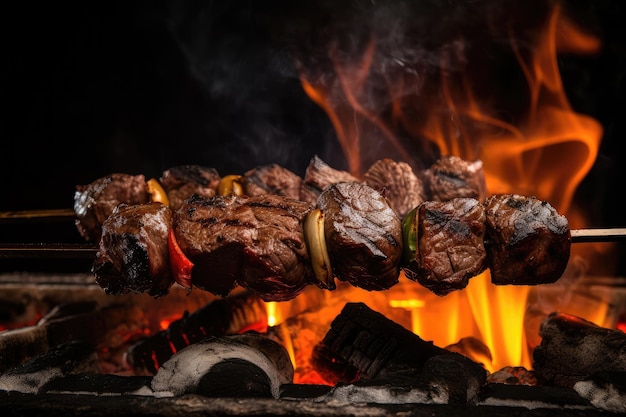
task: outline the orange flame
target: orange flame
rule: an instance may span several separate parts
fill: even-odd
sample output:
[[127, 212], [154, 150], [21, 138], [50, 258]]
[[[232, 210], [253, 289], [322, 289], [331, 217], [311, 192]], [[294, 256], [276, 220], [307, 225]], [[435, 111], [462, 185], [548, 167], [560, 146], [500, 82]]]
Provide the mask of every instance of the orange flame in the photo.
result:
[[[561, 53], [596, 53], [601, 46], [597, 38], [587, 35], [565, 17], [558, 3], [550, 12], [542, 29], [523, 48], [510, 29], [510, 55], [518, 65], [517, 78], [512, 75], [507, 86], [493, 85], [493, 90], [504, 89], [507, 95], [516, 95], [516, 106], [498, 106], [498, 99], [503, 92], [483, 91], [491, 68], [470, 69], [482, 63], [466, 63], [467, 70], [460, 74], [448, 70], [450, 63], [462, 63], [466, 45], [461, 37], [440, 52], [441, 71], [436, 78], [440, 87], [434, 89], [415, 68], [380, 69], [377, 59], [377, 40], [372, 36], [363, 42], [358, 57], [340, 53], [337, 42], [329, 44], [328, 53], [334, 69], [334, 74], [320, 74], [313, 68], [300, 67], [302, 88], [313, 101], [326, 111], [335, 129], [352, 174], [359, 177], [377, 158], [390, 157], [423, 167], [419, 151], [436, 147], [439, 153], [455, 155], [467, 160], [482, 159], [488, 188], [491, 193], [517, 193], [535, 196], [550, 203], [560, 212], [567, 215], [573, 228], [586, 227], [571, 205], [577, 188], [595, 162], [603, 132], [601, 125], [596, 120], [573, 111], [566, 96], [556, 57]], [[491, 370], [513, 365], [531, 366], [524, 329], [524, 319], [530, 287], [492, 286], [488, 271], [471, 280], [466, 289], [439, 300], [423, 292], [391, 301], [413, 315], [413, 331], [443, 347], [467, 336], [479, 337], [491, 350], [494, 362], [486, 366]], [[430, 310], [443, 310], [434, 330], [427, 325]], [[470, 311], [473, 324], [463, 315]], [[510, 111], [523, 107], [519, 114]], [[480, 82], [471, 77], [478, 75]]]

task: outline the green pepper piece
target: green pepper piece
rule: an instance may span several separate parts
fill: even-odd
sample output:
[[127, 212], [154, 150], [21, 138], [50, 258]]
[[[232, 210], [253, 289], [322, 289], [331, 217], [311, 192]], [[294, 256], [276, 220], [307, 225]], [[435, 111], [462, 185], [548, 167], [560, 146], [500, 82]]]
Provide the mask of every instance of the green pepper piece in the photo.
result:
[[417, 229], [416, 218], [418, 207], [414, 207], [404, 218], [402, 222], [403, 250], [403, 265], [408, 265], [415, 260], [415, 253], [417, 249]]

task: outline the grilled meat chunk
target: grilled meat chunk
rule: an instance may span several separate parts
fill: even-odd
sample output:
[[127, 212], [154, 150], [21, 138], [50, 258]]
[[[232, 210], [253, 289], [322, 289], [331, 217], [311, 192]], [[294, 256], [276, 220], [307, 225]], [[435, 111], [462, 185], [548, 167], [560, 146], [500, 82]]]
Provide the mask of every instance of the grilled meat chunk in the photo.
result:
[[466, 197], [477, 199], [483, 202], [487, 195], [487, 191], [483, 168], [482, 161], [478, 160], [472, 162], [464, 160], [456, 156], [447, 155], [439, 158], [436, 162], [423, 172], [423, 179], [429, 200], [438, 201], [446, 201], [453, 198]]
[[311, 160], [307, 168], [302, 182], [302, 186], [300, 192], [300, 200], [315, 204], [319, 195], [329, 185], [340, 182], [356, 182], [360, 180], [346, 171], [338, 170], [329, 166], [329, 165], [316, 155]]
[[393, 210], [402, 218], [410, 211], [421, 203], [426, 200], [425, 195], [425, 191], [421, 180], [415, 173], [409, 164], [404, 162], [396, 162], [388, 158], [376, 161], [364, 175], [364, 183], [381, 192], [388, 201]]
[[102, 234], [102, 224], [119, 204], [124, 203], [131, 205], [148, 203], [150, 199], [148, 188], [144, 175], [134, 175], [122, 173], [113, 173], [85, 185], [77, 185], [74, 197], [74, 211], [76, 215], [75, 224], [81, 236], [88, 241], [98, 242]]
[[302, 223], [312, 208], [310, 204], [280, 196], [264, 195], [255, 197], [239, 196], [217, 196], [211, 199], [193, 195], [174, 215], [174, 227], [176, 238], [181, 249], [194, 264], [192, 272], [192, 282], [194, 286], [221, 296], [226, 296], [238, 284], [256, 293], [266, 301], [284, 301], [295, 297], [312, 281], [314, 277], [303, 235]]
[[376, 190], [362, 183], [356, 182], [343, 182], [330, 185], [319, 196], [317, 206], [324, 212], [324, 232], [333, 273], [338, 279], [368, 290], [383, 290], [389, 288], [398, 282], [400, 261], [402, 252], [402, 236], [401, 221], [383, 196]]
[[487, 266], [487, 253], [483, 242], [485, 234], [485, 209], [478, 200], [471, 198], [457, 198], [444, 202], [431, 201], [422, 203], [409, 215], [415, 215], [414, 224], [417, 238], [414, 257], [403, 270], [409, 279], [416, 281], [436, 294], [442, 296], [452, 291], [462, 289], [468, 285], [469, 279], [485, 270]]
[[185, 200], [195, 194], [207, 197], [212, 197], [216, 195], [216, 191], [221, 178], [216, 169], [198, 165], [182, 165], [172, 167], [164, 171], [160, 177], [159, 181], [168, 196], [170, 206], [174, 211], [180, 208], [183, 204]]
[[244, 194], [250, 196], [256, 196], [268, 194], [280, 195], [296, 199], [299, 199], [302, 180], [298, 175], [287, 169], [277, 164], [270, 164], [268, 165], [260, 166], [251, 170], [246, 172], [243, 177], [242, 184]]
[[486, 210], [486, 238], [485, 245], [488, 255], [492, 282], [501, 285], [531, 285], [553, 283], [561, 277], [568, 263], [571, 245], [571, 236], [568, 221], [565, 216], [559, 214], [549, 203], [536, 198], [512, 194], [502, 194], [489, 197], [484, 203]]
[[135, 205], [120, 204], [102, 224], [102, 235], [92, 268], [97, 284], [104, 289], [107, 294], [118, 295], [131, 292], [148, 294], [155, 297], [160, 297], [167, 294], [173, 282], [170, 270], [168, 246], [168, 233], [172, 226], [172, 213], [169, 207], [157, 202]]

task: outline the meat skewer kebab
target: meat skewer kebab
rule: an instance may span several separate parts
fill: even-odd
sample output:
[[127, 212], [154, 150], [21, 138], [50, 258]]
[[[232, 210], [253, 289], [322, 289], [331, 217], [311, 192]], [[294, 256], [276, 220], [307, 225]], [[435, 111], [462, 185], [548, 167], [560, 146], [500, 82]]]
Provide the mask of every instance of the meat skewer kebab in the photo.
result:
[[[381, 194], [364, 183], [335, 183], [323, 191], [316, 206], [286, 197], [270, 195], [253, 197], [241, 196], [192, 197], [172, 215], [172, 224], [158, 227], [160, 239], [141, 239], [157, 221], [132, 214], [142, 206], [119, 206], [103, 225], [103, 236], [94, 266], [96, 281], [109, 293], [114, 294], [144, 288], [152, 270], [149, 245], [159, 246], [151, 253], [170, 253], [171, 283], [175, 281], [188, 288], [193, 286], [225, 296], [238, 284], [255, 292], [266, 301], [284, 301], [296, 296], [308, 285], [313, 284], [333, 290], [335, 278], [369, 290], [385, 290], [396, 284], [401, 271], [439, 295], [465, 287], [468, 280], [488, 267], [500, 272], [494, 260], [517, 266], [502, 257], [508, 254], [521, 265], [530, 265], [542, 255], [557, 257], [534, 267], [510, 268], [496, 274], [496, 284], [532, 285], [553, 282], [561, 275], [568, 260], [571, 240], [566, 220], [548, 205], [533, 198], [514, 195], [494, 196], [483, 203], [471, 198], [454, 199], [449, 202], [424, 202], [414, 211], [426, 213], [409, 222], [409, 234]], [[539, 217], [531, 216], [537, 205], [548, 211]], [[130, 278], [138, 281], [141, 285], [119, 285]], [[494, 211], [493, 202], [506, 206], [506, 210]], [[171, 269], [172, 265], [186, 265], [179, 259], [186, 259], [187, 267]], [[406, 262], [405, 244], [413, 257]], [[431, 207], [434, 203], [444, 205], [447, 211]], [[308, 222], [309, 216], [316, 220], [320, 214], [323, 221]], [[552, 222], [558, 225], [557, 230], [550, 230]], [[510, 224], [498, 218], [515, 220]], [[509, 227], [499, 229], [499, 222]], [[162, 269], [167, 262], [159, 262]], [[123, 277], [116, 281], [115, 274]]]
[[[493, 260], [499, 256], [505, 259], [516, 247], [507, 246], [512, 237], [528, 245], [526, 250], [517, 250], [519, 259], [537, 243], [549, 240], [551, 232], [542, 237], [533, 237], [541, 230], [527, 225], [523, 232], [513, 233], [502, 224], [498, 232], [493, 232], [498, 222], [487, 222], [483, 207], [474, 197], [484, 199], [482, 165], [478, 162], [467, 162], [454, 157], [443, 157], [424, 174], [429, 189], [439, 189], [433, 200], [418, 205], [422, 214], [409, 222], [420, 227], [420, 239], [412, 242], [418, 236], [406, 227], [398, 233], [398, 208], [388, 211], [391, 202], [384, 193], [389, 172], [404, 171], [401, 165], [385, 159], [371, 167], [362, 186], [369, 182], [382, 188], [381, 194], [369, 187], [324, 185], [336, 178], [353, 178], [329, 167], [316, 157], [311, 162], [304, 181], [298, 182], [299, 177], [276, 165], [259, 167], [241, 176], [230, 176], [232, 186], [222, 178], [217, 187], [218, 194], [244, 194], [266, 199], [241, 203], [237, 198], [228, 203], [196, 200], [199, 205], [188, 212], [218, 213], [199, 217], [193, 233], [177, 233], [178, 227], [172, 227], [168, 236], [171, 258], [178, 261], [172, 268], [175, 281], [189, 289], [193, 285], [220, 295], [227, 295], [235, 285], [240, 284], [257, 292], [267, 300], [282, 300], [294, 297], [307, 285], [313, 283], [323, 288], [335, 289], [334, 278], [371, 290], [387, 289], [396, 284], [401, 268], [405, 274], [440, 295], [465, 287], [469, 279], [487, 268], [496, 269]], [[233, 230], [247, 230], [248, 236], [241, 233], [223, 233], [227, 225], [240, 224], [241, 210], [256, 219], [260, 207], [266, 206], [269, 214], [260, 217], [273, 218], [277, 212], [293, 205], [285, 200], [269, 202], [267, 194], [278, 194], [284, 189], [291, 200], [304, 185], [311, 194], [325, 186], [330, 192], [321, 191], [314, 205], [302, 207], [291, 226], [282, 227], [282, 239], [275, 223], [270, 228], [250, 221], [247, 227], [234, 226]], [[543, 271], [513, 271], [496, 273], [494, 282], [505, 284], [535, 284], [557, 280], [567, 262], [571, 238], [565, 219], [565, 244], [561, 243], [559, 262], [545, 262], [550, 265], [555, 264], [553, 276], [549, 276], [546, 266]], [[383, 222], [378, 212], [372, 217], [361, 201], [378, 202], [385, 202]], [[280, 252], [271, 244], [290, 240], [289, 250]], [[194, 233], [208, 237], [206, 246], [198, 245]], [[452, 198], [455, 186], [461, 196], [452, 202], [438, 201], [444, 198]], [[233, 262], [223, 262], [223, 258], [214, 253], [232, 254]], [[423, 213], [442, 213], [448, 210], [447, 215], [439, 219]], [[457, 215], [462, 207], [472, 207], [465, 217]], [[220, 262], [229, 265], [216, 269], [207, 265]], [[290, 254], [283, 266], [279, 253]], [[195, 260], [179, 261], [186, 257], [188, 251]], [[229, 215], [220, 214], [224, 207], [230, 207]], [[288, 272], [295, 264], [297, 273], [292, 276]], [[99, 270], [104, 271], [107, 261], [99, 263]], [[514, 209], [503, 219], [514, 218]], [[529, 218], [520, 224], [531, 222], [534, 218], [532, 212]], [[449, 204], [444, 211], [436, 204]], [[492, 210], [496, 220], [501, 210]], [[540, 250], [531, 257], [539, 260]], [[497, 241], [506, 232], [512, 235]], [[528, 262], [522, 261], [514, 265], [525, 266]], [[213, 239], [215, 229], [222, 233]], [[221, 218], [225, 216], [224, 223], [212, 220]], [[539, 248], [552, 249], [549, 243]], [[448, 235], [441, 235], [438, 231], [447, 230]], [[518, 196], [518, 202], [529, 198]], [[182, 237], [182, 244], [178, 247], [177, 240]], [[274, 259], [267, 255], [274, 250]], [[360, 196], [360, 201], [349, 194]], [[424, 198], [421, 191], [417, 199]], [[104, 283], [111, 279], [100, 279]]]

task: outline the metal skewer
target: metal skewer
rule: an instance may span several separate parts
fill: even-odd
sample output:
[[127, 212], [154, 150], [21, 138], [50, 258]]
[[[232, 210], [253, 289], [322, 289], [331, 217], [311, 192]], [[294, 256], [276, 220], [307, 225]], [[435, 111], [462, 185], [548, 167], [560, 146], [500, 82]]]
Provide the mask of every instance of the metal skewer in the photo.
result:
[[5, 223], [40, 222], [65, 221], [74, 220], [76, 216], [73, 209], [46, 209], [44, 210], [26, 210], [8, 211], [0, 212], [0, 224]]
[[72, 244], [42, 243], [38, 244], [24, 243], [12, 243], [8, 244], [0, 243], [0, 259], [6, 258], [9, 259], [28, 258], [71, 259], [85, 259], [94, 258], [98, 249], [96, 245], [92, 244]]
[[[97, 245], [93, 244], [41, 243], [37, 244], [25, 243], [13, 244], [0, 243], [0, 258], [93, 258], [98, 250]], [[577, 229], [571, 230], [572, 243], [613, 242], [622, 241], [626, 241], [626, 228], [607, 228], [603, 229]]]
[[[0, 243], [0, 258], [89, 258], [94, 257], [97, 251], [97, 244], [74, 244], [42, 243], [38, 244], [24, 243], [17, 244], [9, 243]], [[48, 209], [44, 210], [28, 210], [0, 212], [0, 224], [7, 223], [66, 221], [75, 219], [75, 212], [71, 209]], [[571, 235], [572, 243], [597, 243], [622, 241], [626, 240], [626, 228], [588, 228], [584, 229], [571, 229]]]
[[604, 242], [612, 242], [626, 240], [626, 228], [610, 228], [596, 229], [590, 228], [592, 229], [577, 229], [571, 230], [572, 243]]

